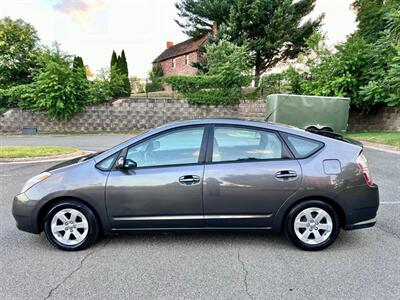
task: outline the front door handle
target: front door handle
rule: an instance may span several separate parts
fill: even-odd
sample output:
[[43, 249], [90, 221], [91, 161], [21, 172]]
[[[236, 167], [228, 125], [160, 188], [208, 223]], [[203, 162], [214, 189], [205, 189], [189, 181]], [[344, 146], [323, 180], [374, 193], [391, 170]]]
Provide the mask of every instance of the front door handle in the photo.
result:
[[198, 184], [200, 181], [200, 177], [196, 175], [184, 175], [186, 176], [181, 176], [179, 179], [179, 183], [181, 183], [183, 185], [191, 185]]
[[298, 176], [297, 175], [296, 171], [290, 170], [282, 170], [284, 171], [280, 171], [276, 173], [275, 172], [275, 177], [279, 180], [287, 180], [294, 179]]

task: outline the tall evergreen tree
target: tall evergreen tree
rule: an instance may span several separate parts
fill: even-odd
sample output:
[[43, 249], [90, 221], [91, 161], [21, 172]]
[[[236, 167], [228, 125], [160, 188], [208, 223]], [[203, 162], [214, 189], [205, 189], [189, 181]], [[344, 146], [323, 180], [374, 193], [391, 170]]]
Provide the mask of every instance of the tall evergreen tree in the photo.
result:
[[114, 65], [115, 66], [116, 66], [118, 59], [118, 58], [115, 51], [113, 49], [110, 65], [110, 71]]
[[82, 78], [87, 79], [86, 72], [86, 68], [83, 62], [83, 61], [82, 57], [78, 56], [74, 56], [73, 63], [73, 71], [81, 75]]
[[129, 75], [127, 62], [124, 50], [122, 50], [122, 51], [117, 64], [119, 70], [124, 77], [125, 95], [123, 96], [130, 96], [131, 92], [131, 87], [129, 79]]
[[123, 94], [121, 91], [119, 82], [120, 80], [118, 65], [119, 58], [114, 50], [113, 50], [110, 63], [110, 84], [113, 88], [111, 89], [112, 97], [115, 98], [121, 97]]

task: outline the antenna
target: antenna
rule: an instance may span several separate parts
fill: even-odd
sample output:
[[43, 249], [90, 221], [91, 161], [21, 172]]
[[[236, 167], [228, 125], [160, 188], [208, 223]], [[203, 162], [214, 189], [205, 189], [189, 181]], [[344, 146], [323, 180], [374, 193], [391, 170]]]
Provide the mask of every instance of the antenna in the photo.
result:
[[[273, 115], [282, 103], [282, 102], [286, 101], [289, 97], [287, 97], [281, 101], [275, 108], [264, 120], [266, 122], [268, 122], [269, 118]], [[287, 94], [286, 96], [288, 96]]]

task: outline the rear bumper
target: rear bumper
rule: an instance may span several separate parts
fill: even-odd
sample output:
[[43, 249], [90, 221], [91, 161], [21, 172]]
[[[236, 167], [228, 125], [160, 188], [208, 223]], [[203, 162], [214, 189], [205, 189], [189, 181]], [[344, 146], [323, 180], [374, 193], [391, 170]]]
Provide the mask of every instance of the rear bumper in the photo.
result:
[[376, 218], [375, 218], [359, 222], [354, 224], [348, 225], [346, 225], [345, 230], [351, 230], [367, 228], [372, 227], [376, 224]]
[[375, 184], [371, 186], [366, 185], [354, 187], [341, 192], [337, 195], [336, 199], [342, 208], [345, 214], [345, 219], [344, 230], [350, 230], [359, 229], [371, 227], [375, 225], [377, 213], [379, 206], [379, 191], [378, 186]]

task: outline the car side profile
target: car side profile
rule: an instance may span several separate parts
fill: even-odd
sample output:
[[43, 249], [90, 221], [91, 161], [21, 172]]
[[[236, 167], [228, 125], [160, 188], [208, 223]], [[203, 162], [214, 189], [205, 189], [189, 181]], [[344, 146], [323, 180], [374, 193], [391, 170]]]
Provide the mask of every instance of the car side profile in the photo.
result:
[[63, 250], [76, 250], [83, 249], [94, 243], [99, 234], [110, 234], [146, 230], [255, 230], [281, 232], [299, 248], [307, 250], [320, 250], [327, 247], [335, 241], [341, 229], [348, 230], [370, 227], [375, 224], [379, 201], [378, 187], [371, 179], [361, 145], [345, 139], [313, 133], [291, 127], [263, 122], [228, 119], [200, 119], [172, 123], [146, 132], [103, 152], [61, 163], [30, 179], [14, 199], [12, 212], [20, 230], [38, 234], [43, 231], [53, 245]]

